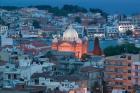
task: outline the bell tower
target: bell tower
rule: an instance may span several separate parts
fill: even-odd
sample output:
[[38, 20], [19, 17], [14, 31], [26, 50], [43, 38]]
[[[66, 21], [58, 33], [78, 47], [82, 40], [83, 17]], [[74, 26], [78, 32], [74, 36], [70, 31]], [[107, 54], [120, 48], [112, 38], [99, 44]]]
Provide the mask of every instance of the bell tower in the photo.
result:
[[95, 37], [94, 42], [94, 43], [93, 55], [101, 56], [102, 54], [102, 50], [101, 50], [98, 37]]

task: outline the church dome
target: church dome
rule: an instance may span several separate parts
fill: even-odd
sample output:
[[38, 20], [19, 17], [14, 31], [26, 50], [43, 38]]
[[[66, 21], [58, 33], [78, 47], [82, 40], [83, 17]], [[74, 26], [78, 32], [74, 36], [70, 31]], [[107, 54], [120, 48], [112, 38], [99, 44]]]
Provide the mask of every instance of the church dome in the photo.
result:
[[78, 35], [77, 31], [70, 25], [67, 30], [63, 33], [63, 40], [70, 41], [74, 41], [78, 39], [79, 38]]
[[78, 43], [82, 43], [82, 40], [81, 39], [77, 39], [76, 42]]

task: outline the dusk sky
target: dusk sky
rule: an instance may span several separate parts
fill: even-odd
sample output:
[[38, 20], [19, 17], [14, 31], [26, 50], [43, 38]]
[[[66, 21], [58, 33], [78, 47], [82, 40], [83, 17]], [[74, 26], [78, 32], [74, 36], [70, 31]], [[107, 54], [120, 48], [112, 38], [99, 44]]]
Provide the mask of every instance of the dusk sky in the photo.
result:
[[104, 10], [110, 13], [124, 13], [128, 14], [140, 12], [140, 1], [138, 0], [0, 0], [0, 5], [3, 6], [1, 5], [9, 6], [7, 5], [14, 6], [21, 6], [36, 5], [43, 5], [47, 4], [45, 5], [60, 6], [60, 7], [63, 6], [65, 4], [71, 4], [78, 5], [88, 8], [99, 8]]

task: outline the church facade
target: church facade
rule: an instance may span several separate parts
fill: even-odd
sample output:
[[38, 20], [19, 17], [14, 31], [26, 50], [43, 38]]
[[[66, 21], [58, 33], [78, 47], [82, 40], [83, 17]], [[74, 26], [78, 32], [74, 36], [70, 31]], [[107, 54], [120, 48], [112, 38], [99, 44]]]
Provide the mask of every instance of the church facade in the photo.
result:
[[52, 42], [52, 50], [62, 51], [69, 52], [74, 52], [76, 57], [78, 58], [82, 58], [80, 57], [84, 54], [87, 54], [88, 52], [88, 38], [85, 36], [84, 38], [80, 39], [76, 30], [70, 25], [63, 34], [63, 37], [55, 37]]

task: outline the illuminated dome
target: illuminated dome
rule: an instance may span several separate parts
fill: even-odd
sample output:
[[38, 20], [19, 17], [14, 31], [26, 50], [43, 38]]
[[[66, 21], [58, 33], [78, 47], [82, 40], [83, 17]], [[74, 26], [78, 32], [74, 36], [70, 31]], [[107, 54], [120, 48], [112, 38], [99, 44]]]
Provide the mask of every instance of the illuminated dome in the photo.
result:
[[80, 38], [75, 41], [78, 43], [82, 43], [82, 40]]
[[78, 34], [76, 30], [70, 25], [67, 30], [63, 33], [63, 40], [70, 41], [74, 41], [78, 39]]

